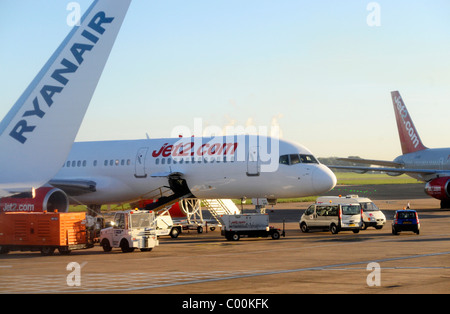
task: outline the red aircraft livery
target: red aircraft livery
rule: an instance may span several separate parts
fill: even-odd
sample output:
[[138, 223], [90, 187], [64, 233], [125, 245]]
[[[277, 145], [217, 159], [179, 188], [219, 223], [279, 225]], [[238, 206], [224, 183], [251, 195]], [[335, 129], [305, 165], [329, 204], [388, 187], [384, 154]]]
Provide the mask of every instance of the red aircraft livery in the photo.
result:
[[175, 145], [169, 145], [166, 143], [158, 150], [154, 150], [151, 155], [155, 158], [162, 156], [163, 157], [167, 157], [171, 156], [175, 157], [190, 156], [195, 156], [195, 152], [197, 156], [202, 156], [207, 155], [211, 156], [228, 155], [233, 155], [236, 151], [238, 146], [238, 142], [232, 143], [208, 143], [199, 145], [193, 142], [186, 143], [179, 143]]

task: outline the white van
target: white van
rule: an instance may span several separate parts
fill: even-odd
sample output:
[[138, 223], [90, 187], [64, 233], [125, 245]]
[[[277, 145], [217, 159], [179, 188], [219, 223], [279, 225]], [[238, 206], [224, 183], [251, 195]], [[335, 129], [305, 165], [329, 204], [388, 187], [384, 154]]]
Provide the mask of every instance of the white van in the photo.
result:
[[317, 202], [309, 207], [304, 213], [299, 221], [299, 225], [302, 232], [307, 232], [311, 229], [315, 229], [330, 230], [332, 234], [336, 234], [341, 231], [350, 230], [358, 234], [362, 225], [362, 211], [359, 203], [341, 203], [337, 198], [336, 200], [327, 202]]
[[371, 199], [364, 197], [360, 197], [352, 194], [343, 197], [341, 196], [333, 196], [319, 197], [315, 203], [320, 203], [339, 202], [343, 204], [348, 203], [360, 203], [363, 213], [363, 224], [361, 229], [365, 230], [369, 227], [373, 227], [377, 229], [382, 229], [386, 222], [386, 218], [382, 211], [375, 205]]

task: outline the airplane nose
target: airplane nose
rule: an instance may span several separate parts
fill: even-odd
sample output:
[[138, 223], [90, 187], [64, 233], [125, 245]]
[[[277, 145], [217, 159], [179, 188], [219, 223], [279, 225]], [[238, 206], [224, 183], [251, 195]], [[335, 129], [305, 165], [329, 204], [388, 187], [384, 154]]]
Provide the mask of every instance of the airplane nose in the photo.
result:
[[336, 186], [337, 180], [337, 179], [334, 173], [327, 167], [323, 165], [320, 165], [313, 171], [312, 176], [312, 185], [316, 195], [320, 195], [327, 192], [331, 190]]

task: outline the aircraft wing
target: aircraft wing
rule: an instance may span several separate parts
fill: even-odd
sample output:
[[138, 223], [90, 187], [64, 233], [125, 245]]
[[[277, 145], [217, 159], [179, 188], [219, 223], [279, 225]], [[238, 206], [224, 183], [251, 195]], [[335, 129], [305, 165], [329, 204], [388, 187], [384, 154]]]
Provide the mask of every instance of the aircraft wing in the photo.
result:
[[49, 184], [64, 191], [67, 195], [74, 196], [95, 192], [97, 183], [95, 181], [78, 179], [70, 180], [57, 179], [49, 181]]
[[394, 161], [374, 160], [369, 159], [349, 158], [339, 158], [336, 160], [343, 161], [357, 163], [375, 165], [389, 167], [402, 167], [403, 165], [404, 164], [393, 162]]
[[[47, 183], [54, 187], [63, 190], [67, 195], [72, 196], [77, 196], [85, 194], [92, 193], [97, 191], [97, 184], [99, 183], [93, 180], [85, 179], [52, 179]], [[159, 173], [153, 173], [150, 177], [162, 177], [166, 178], [181, 177], [184, 175], [180, 172], [161, 172]]]
[[344, 161], [348, 162], [364, 164], [369, 165], [376, 165], [382, 167], [375, 167], [353, 166], [343, 166], [327, 165], [328, 167], [333, 169], [348, 170], [355, 172], [361, 173], [365, 173], [369, 171], [385, 172], [392, 176], [398, 176], [403, 174], [432, 175], [442, 173], [448, 173], [448, 171], [444, 171], [433, 169], [424, 169], [402, 168], [403, 164], [391, 161], [379, 160], [364, 159], [354, 158], [338, 158], [339, 161]]
[[328, 165], [326, 166], [333, 169], [348, 170], [363, 173], [370, 171], [375, 171], [384, 172], [388, 173], [392, 175], [411, 174], [416, 174], [431, 175], [441, 173], [448, 173], [448, 171], [433, 170], [427, 169], [410, 169], [404, 168], [382, 167], [370, 167], [348, 166], [340, 166]]

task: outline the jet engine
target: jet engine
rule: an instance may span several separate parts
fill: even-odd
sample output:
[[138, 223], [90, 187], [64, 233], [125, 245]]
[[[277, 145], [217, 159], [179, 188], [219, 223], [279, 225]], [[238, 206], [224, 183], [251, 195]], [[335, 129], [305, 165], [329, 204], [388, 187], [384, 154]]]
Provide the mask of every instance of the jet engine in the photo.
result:
[[425, 188], [425, 193], [434, 198], [441, 200], [441, 208], [449, 208], [450, 206], [450, 189], [449, 191], [450, 185], [449, 186], [450, 181], [450, 177], [440, 177], [442, 178], [437, 178], [430, 181], [426, 183]]
[[44, 212], [42, 211], [53, 212], [56, 210], [59, 212], [68, 212], [69, 206], [69, 201], [67, 195], [62, 190], [52, 187], [42, 187], [35, 190], [34, 197], [27, 197], [15, 196], [0, 199], [0, 212]]

